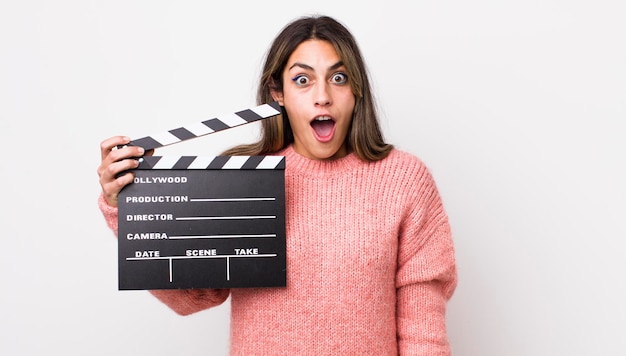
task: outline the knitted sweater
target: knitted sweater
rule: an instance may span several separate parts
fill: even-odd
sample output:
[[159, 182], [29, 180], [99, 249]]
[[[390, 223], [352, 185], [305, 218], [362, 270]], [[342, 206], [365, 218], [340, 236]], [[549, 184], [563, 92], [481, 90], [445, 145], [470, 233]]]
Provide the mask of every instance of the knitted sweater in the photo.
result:
[[[221, 304], [231, 296], [231, 355], [450, 355], [445, 323], [446, 305], [456, 286], [457, 278], [454, 251], [448, 220], [435, 184], [426, 166], [413, 155], [394, 149], [387, 158], [377, 162], [363, 162], [353, 154], [337, 160], [325, 161], [311, 160], [300, 155], [290, 146], [278, 154], [286, 156], [285, 184], [286, 200], [287, 288], [206, 289], [184, 290], [155, 290], [150, 292], [176, 312], [184, 316]], [[99, 205], [109, 226], [117, 233], [117, 209], [107, 205], [101, 195]]]

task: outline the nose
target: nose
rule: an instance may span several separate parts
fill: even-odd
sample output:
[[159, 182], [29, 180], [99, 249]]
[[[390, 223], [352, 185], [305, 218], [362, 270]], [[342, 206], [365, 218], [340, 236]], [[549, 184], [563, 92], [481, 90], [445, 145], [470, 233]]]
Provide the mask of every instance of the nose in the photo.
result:
[[315, 105], [318, 106], [327, 106], [331, 104], [332, 102], [330, 92], [330, 87], [329, 83], [323, 82], [317, 85], [315, 93]]

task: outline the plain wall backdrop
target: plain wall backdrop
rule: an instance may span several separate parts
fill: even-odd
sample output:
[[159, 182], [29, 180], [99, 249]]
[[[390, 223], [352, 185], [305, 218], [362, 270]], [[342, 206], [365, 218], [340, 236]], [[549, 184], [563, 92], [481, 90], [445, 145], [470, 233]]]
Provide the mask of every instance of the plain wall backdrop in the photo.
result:
[[[145, 291], [117, 291], [117, 245], [95, 204], [100, 190], [96, 169], [100, 161], [99, 142], [112, 135], [125, 134], [135, 138], [203, 120], [208, 117], [253, 106], [257, 78], [265, 51], [281, 27], [298, 16], [316, 13], [332, 15], [348, 26], [359, 42], [370, 70], [387, 141], [422, 158], [432, 170], [450, 217], [456, 245], [460, 282], [448, 310], [449, 336], [455, 356], [615, 355], [624, 352], [626, 212], [626, 45], [626, 6], [623, 1], [443, 1], [315, 2], [273, 1], [225, 2], [189, 1], [0, 1], [0, 140], [2, 146], [0, 272], [0, 355], [227, 355], [230, 304], [186, 317], [177, 316]], [[253, 124], [156, 150], [158, 154], [212, 155], [232, 145], [257, 139], [258, 127]]]

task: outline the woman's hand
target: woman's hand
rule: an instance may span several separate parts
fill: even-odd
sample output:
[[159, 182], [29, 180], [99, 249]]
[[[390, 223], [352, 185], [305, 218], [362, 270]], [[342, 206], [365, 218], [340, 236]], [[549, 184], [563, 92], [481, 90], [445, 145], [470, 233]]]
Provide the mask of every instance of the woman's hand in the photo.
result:
[[121, 173], [136, 168], [139, 164], [138, 157], [146, 155], [152, 155], [153, 149], [146, 153], [143, 148], [136, 146], [127, 146], [131, 138], [124, 136], [114, 136], [101, 142], [100, 146], [101, 152], [101, 163], [97, 170], [99, 176], [99, 180], [105, 199], [110, 206], [118, 207], [118, 195], [122, 188], [133, 181], [135, 175], [131, 172]]

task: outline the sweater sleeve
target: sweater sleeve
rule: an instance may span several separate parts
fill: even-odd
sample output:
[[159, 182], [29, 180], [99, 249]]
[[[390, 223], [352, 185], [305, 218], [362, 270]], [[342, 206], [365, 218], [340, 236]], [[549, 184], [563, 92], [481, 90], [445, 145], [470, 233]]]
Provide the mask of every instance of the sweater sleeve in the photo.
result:
[[[222, 304], [230, 294], [230, 289], [173, 289], [171, 290], [150, 290], [149, 292], [179, 315], [187, 315]], [[118, 209], [109, 205], [104, 198], [104, 194], [100, 194], [98, 201], [98, 205], [108, 226], [114, 233], [116, 237], [118, 233]]]
[[400, 355], [451, 355], [446, 328], [446, 306], [456, 287], [457, 281], [457, 272], [450, 226], [434, 181], [428, 170], [422, 163], [413, 179], [414, 185], [409, 192], [411, 204], [404, 219], [399, 237], [398, 266], [396, 277], [397, 299], [397, 332]]

